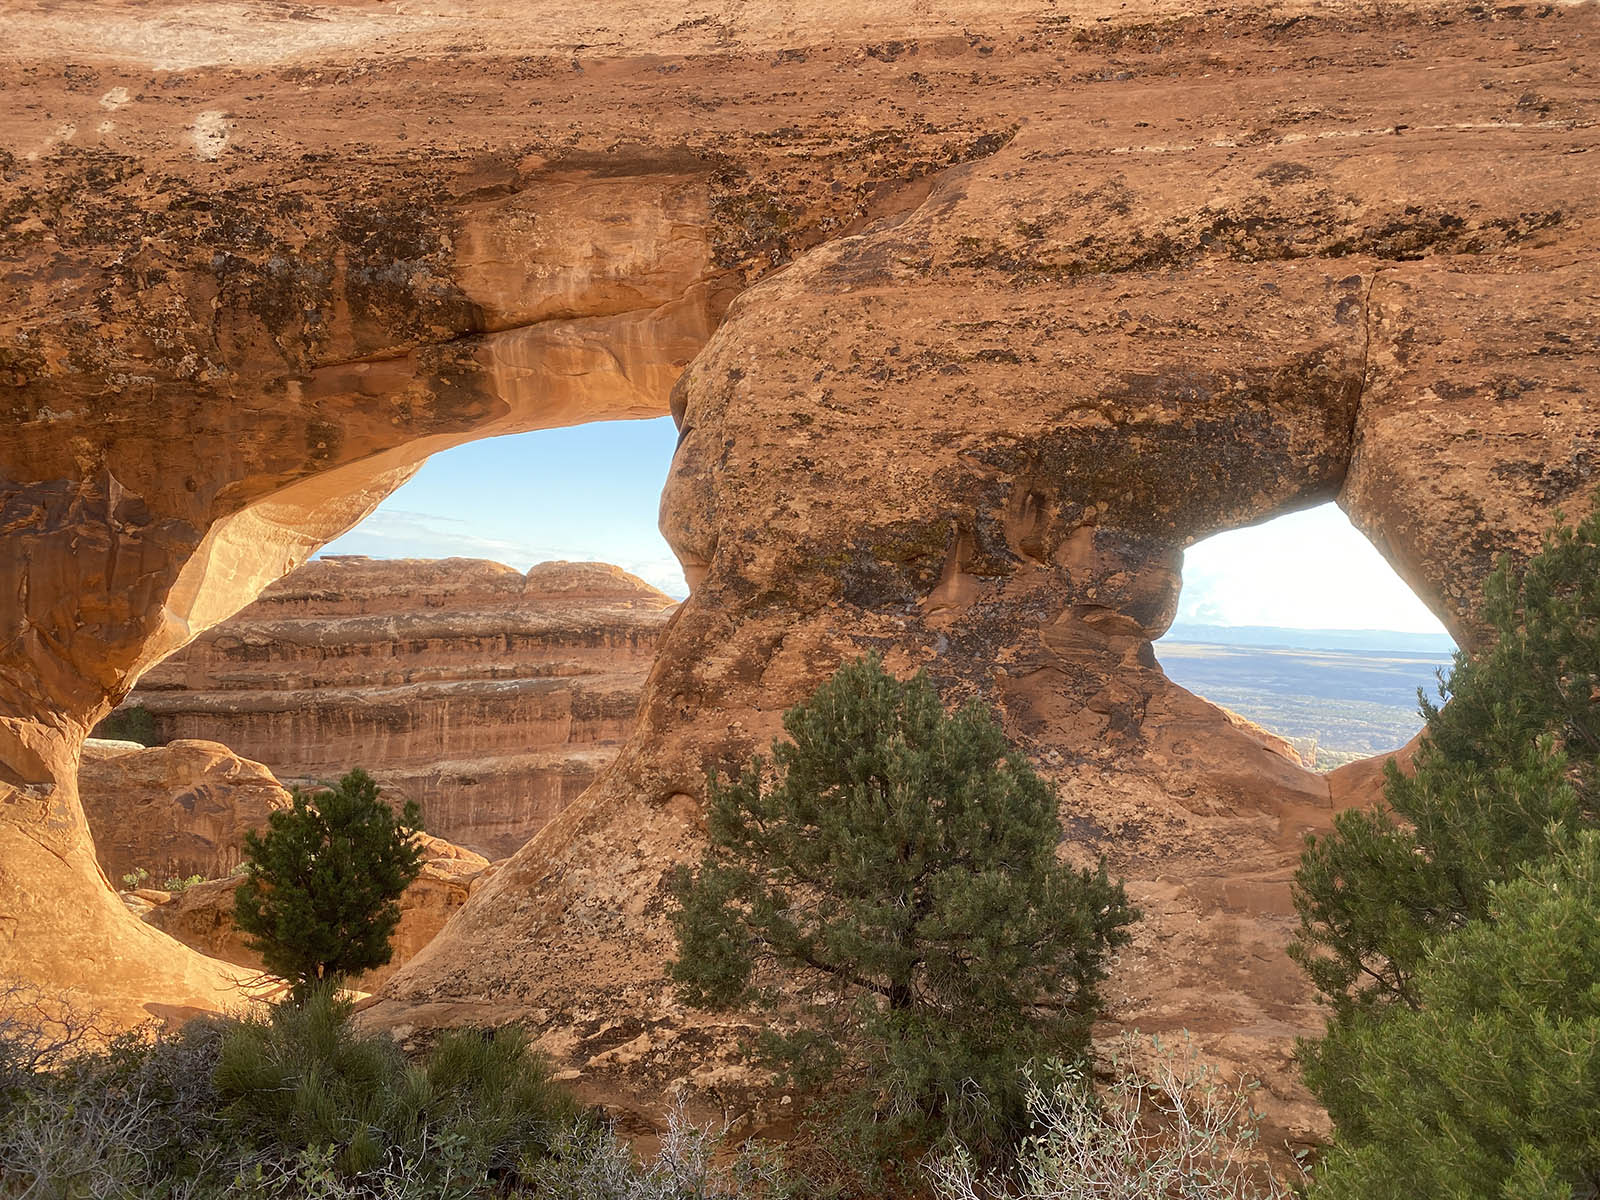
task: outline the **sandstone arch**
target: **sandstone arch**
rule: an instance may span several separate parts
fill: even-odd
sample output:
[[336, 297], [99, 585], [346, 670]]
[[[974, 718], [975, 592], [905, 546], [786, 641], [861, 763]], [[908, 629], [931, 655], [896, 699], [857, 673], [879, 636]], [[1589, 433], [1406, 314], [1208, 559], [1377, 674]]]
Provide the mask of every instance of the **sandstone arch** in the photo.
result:
[[[103, 1001], [141, 1012], [152, 994], [214, 1000], [216, 971], [133, 929], [95, 874], [73, 788], [76, 746], [134, 675], [369, 508], [430, 450], [492, 432], [664, 410], [672, 383], [684, 433], [662, 523], [697, 583], [655, 668], [635, 739], [614, 770], [477, 894], [440, 940], [389, 983], [374, 1020], [534, 1019], [575, 1063], [644, 1092], [681, 1075], [697, 1052], [660, 982], [662, 873], [692, 849], [702, 771], [769, 737], [780, 709], [865, 645], [999, 703], [1013, 732], [1063, 783], [1074, 829], [1128, 873], [1150, 915], [1123, 980], [1122, 1020], [1201, 1026], [1214, 1049], [1262, 1071], [1303, 1125], [1283, 1055], [1311, 1010], [1280, 962], [1285, 871], [1299, 831], [1331, 811], [1330, 792], [1163, 680], [1146, 649], [1173, 611], [1176, 552], [1197, 536], [1333, 496], [1459, 636], [1471, 641], [1473, 597], [1494, 553], [1525, 546], [1557, 504], [1578, 505], [1596, 481], [1595, 198], [1583, 169], [1595, 147], [1594, 10], [1506, 12], [1502, 23], [1426, 8], [1381, 15], [1256, 12], [1147, 24], [1166, 10], [1060, 13], [997, 2], [936, 19], [893, 4], [860, 21], [826, 5], [621, 32], [580, 46], [495, 8], [472, 61], [481, 90], [455, 81], [462, 19], [383, 26], [392, 56], [347, 41], [241, 46], [235, 67], [189, 62], [175, 84], [130, 58], [128, 30], [163, 14], [128, 10], [80, 43], [28, 39], [30, 79], [83, 135], [31, 112], [8, 132], [4, 309], [0, 537], [0, 968], [68, 975], [95, 961]], [[602, 1014], [627, 1009], [645, 1040], [624, 1056]], [[91, 140], [114, 83], [137, 98]], [[224, 139], [197, 157], [195, 104]]]
[[675, 164], [633, 160], [600, 175], [583, 169], [520, 175], [473, 166], [454, 182], [455, 204], [430, 210], [425, 221], [377, 202], [350, 212], [325, 195], [327, 226], [299, 232], [288, 222], [252, 261], [223, 250], [126, 275], [127, 246], [110, 243], [40, 262], [41, 272], [75, 269], [100, 307], [135, 311], [107, 324], [98, 358], [87, 365], [75, 318], [52, 309], [14, 323], [0, 574], [17, 583], [7, 600], [0, 671], [0, 778], [6, 790], [1, 908], [16, 925], [0, 951], [0, 973], [28, 973], [65, 984], [87, 962], [103, 969], [93, 999], [125, 1019], [175, 989], [189, 1003], [227, 995], [230, 978], [127, 918], [96, 871], [76, 799], [77, 755], [87, 729], [130, 689], [143, 670], [243, 605], [322, 544], [359, 521], [433, 452], [472, 438], [549, 426], [665, 413], [670, 385], [717, 321], [719, 271], [710, 261], [705, 186]]
[[[609, 777], [526, 847], [437, 943], [392, 981], [372, 1019], [401, 1026], [529, 1016], [598, 1090], [726, 1082], [733, 1065], [708, 1048], [734, 1039], [674, 1005], [658, 971], [671, 949], [661, 917], [663, 871], [694, 852], [701, 768], [732, 763], [776, 732], [777, 716], [846, 657], [875, 646], [903, 669], [927, 664], [951, 693], [979, 691], [1003, 709], [1009, 729], [1061, 783], [1072, 831], [1126, 874], [1147, 916], [1119, 979], [1115, 1018], [1150, 1029], [1193, 1028], [1212, 1053], [1267, 1078], [1274, 1118], [1305, 1136], [1319, 1119], [1294, 1082], [1291, 1039], [1317, 1020], [1307, 988], [1281, 959], [1290, 924], [1288, 881], [1303, 831], [1324, 826], [1335, 807], [1371, 797], [1369, 769], [1315, 778], [1272, 744], [1164, 679], [1148, 649], [1173, 615], [1178, 551], [1201, 536], [1318, 501], [1335, 498], [1463, 641], [1474, 638], [1473, 604], [1495, 553], [1527, 547], [1555, 504], [1587, 505], [1600, 429], [1589, 355], [1546, 354], [1544, 331], [1600, 315], [1566, 256], [1531, 247], [1498, 257], [1498, 278], [1449, 245], [1420, 258], [1387, 245], [1386, 193], [1360, 184], [1384, 149], [1313, 162], [1370, 205], [1317, 252], [1297, 199], [1258, 203], [1247, 247], [1208, 231], [1271, 164], [1197, 150], [1176, 201], [1167, 157], [1119, 166], [1115, 189], [1104, 183], [1104, 158], [1056, 153], [1062, 130], [1029, 126], [994, 157], [943, 176], [915, 213], [819, 248], [742, 296], [677, 388], [684, 437], [663, 502], [663, 530], [700, 578], [661, 651], [636, 736]], [[1442, 149], [1409, 153], [1407, 205], [1422, 212], [1483, 181]], [[1496, 201], [1493, 182], [1473, 194], [1519, 212], [1533, 201], [1520, 182]], [[637, 1040], [617, 1050], [609, 1015], [626, 1012]], [[1554, 189], [1565, 167], [1529, 160], [1522, 168]]]

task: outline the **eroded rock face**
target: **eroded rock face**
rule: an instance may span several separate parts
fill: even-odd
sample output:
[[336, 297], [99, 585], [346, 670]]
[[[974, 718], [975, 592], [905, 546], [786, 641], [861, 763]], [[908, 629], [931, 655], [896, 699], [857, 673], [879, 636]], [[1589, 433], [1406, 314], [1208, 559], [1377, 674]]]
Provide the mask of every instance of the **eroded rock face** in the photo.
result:
[[[291, 796], [265, 765], [241, 757], [216, 742], [180, 739], [155, 747], [89, 738], [84, 747], [80, 792], [101, 869], [123, 889], [123, 903], [149, 925], [209, 958], [246, 969], [245, 979], [261, 974], [265, 966], [233, 922], [233, 907], [245, 832], [265, 830], [271, 813], [291, 807]], [[421, 873], [400, 898], [402, 917], [392, 939], [392, 962], [350, 980], [352, 988], [374, 990], [435, 936], [491, 867], [484, 855], [423, 832], [416, 837], [425, 855]], [[171, 892], [162, 889], [168, 879], [186, 880], [198, 874], [202, 881]], [[126, 879], [139, 868], [146, 872], [148, 887]], [[594, 583], [604, 583], [609, 572], [594, 572]], [[581, 571], [561, 575], [570, 585]]]
[[153, 747], [90, 739], [85, 746], [79, 778], [80, 795], [101, 867], [114, 881], [142, 869], [154, 887], [171, 878], [219, 878], [239, 865], [244, 833], [265, 830], [270, 813], [290, 807], [290, 796], [268, 768], [214, 742], [184, 739]]
[[[726, 1062], [692, 1062], [705, 1022], [676, 1008], [658, 966], [670, 954], [662, 871], [697, 852], [702, 769], [729, 769], [776, 731], [776, 716], [846, 659], [875, 648], [899, 671], [927, 667], [951, 698], [977, 693], [1001, 709], [1009, 732], [1060, 785], [1072, 857], [1106, 856], [1145, 914], [1115, 976], [1110, 1020], [1148, 1030], [1190, 1029], [1213, 1056], [1265, 1079], [1269, 1114], [1292, 1137], [1315, 1136], [1321, 1119], [1296, 1084], [1290, 1044], [1320, 1021], [1308, 987], [1282, 955], [1293, 925], [1288, 885], [1304, 832], [1327, 827], [1330, 784], [1163, 677], [1149, 651], [1176, 608], [1182, 548], [1214, 532], [1336, 497], [1467, 644], [1477, 635], [1473, 608], [1494, 554], [1526, 552], [1557, 505], [1584, 512], [1600, 475], [1600, 407], [1593, 399], [1600, 303], [1577, 265], [1594, 252], [1596, 206], [1580, 170], [1591, 136], [1574, 128], [1480, 143], [1495, 79], [1446, 55], [1453, 32], [1407, 25], [1411, 60], [1378, 69], [1348, 42], [1338, 82], [1303, 58], [1283, 83], [1238, 81], [1261, 62], [1247, 46], [1166, 29], [1163, 53], [1218, 55], [1228, 83], [1148, 76], [1125, 96], [1068, 87], [994, 156], [942, 176], [916, 212], [820, 247], [741, 296], [674, 396], [684, 436], [663, 503], [663, 525], [696, 585], [663, 646], [639, 732], [610, 775], [499, 872], [441, 939], [390, 982], [377, 1019], [449, 1022], [528, 1011], [546, 1013], [550, 1042], [597, 1083], [708, 1081]], [[598, 1014], [627, 1011], [650, 1036], [651, 1054], [619, 1067]], [[1581, 51], [1577, 76], [1560, 67], [1529, 86], [1553, 112], [1594, 111], [1566, 82], [1595, 72]], [[499, 951], [533, 943], [547, 949], [535, 972]], [[1371, 800], [1373, 776], [1363, 792], [1346, 776], [1342, 801]], [[1312, 33], [1273, 54], [1317, 54]], [[1592, 30], [1590, 15], [1544, 29]]]
[[[0, 15], [0, 82], [35, 97], [3, 131], [0, 327], [0, 580], [17, 581], [0, 602], [0, 909], [23, 933], [0, 944], [0, 972], [27, 969], [68, 984], [82, 961], [126, 961], [130, 1020], [170, 970], [211, 972], [173, 945], [157, 956], [96, 877], [74, 785], [80, 741], [146, 668], [228, 615], [369, 511], [430, 453], [471, 438], [599, 419], [664, 414], [670, 388], [744, 282], [827, 237], [914, 202], [929, 175], [1002, 145], [1007, 123], [967, 112], [977, 79], [912, 117], [879, 85], [881, 122], [840, 113], [836, 88], [812, 91], [815, 74], [849, 68], [858, 46], [782, 55], [792, 31], [763, 17], [751, 52], [731, 56], [721, 21], [688, 22], [669, 4], [600, 17], [609, 30], [513, 4], [390, 20], [331, 6], [287, 25], [266, 5], [196, 10], [167, 1], [150, 8], [20, 6]], [[935, 36], [952, 76], [979, 60], [955, 17], [879, 23]], [[76, 938], [33, 951], [75, 913]], [[464, 44], [484, 47], [469, 81], [458, 69]], [[837, 23], [832, 16], [801, 42], [823, 49]], [[573, 65], [574, 44], [617, 49]]]
[[[430, 835], [418, 835], [426, 854], [422, 870], [400, 898], [401, 919], [391, 941], [392, 961], [350, 979], [349, 986], [367, 992], [376, 988], [426, 945], [465, 902], [476, 882], [491, 868], [487, 858]], [[208, 956], [258, 973], [264, 970], [261, 958], [249, 946], [233, 920], [234, 898], [239, 879], [219, 878], [193, 885], [146, 909], [141, 919], [185, 945]]]
[[418, 800], [429, 832], [497, 858], [510, 854], [586, 788], [611, 761], [632, 727], [656, 643], [676, 604], [670, 597], [615, 567], [596, 563], [544, 563], [525, 574], [484, 560], [379, 560], [338, 557], [312, 561], [267, 589], [260, 599], [145, 674], [129, 702], [148, 708], [162, 737], [213, 737], [263, 762], [282, 780], [304, 784], [338, 777], [357, 765], [375, 775], [390, 803]]
[[23, 581], [0, 598], [0, 911], [15, 918], [0, 960], [68, 979], [99, 958], [130, 964], [107, 990], [132, 1001], [205, 964], [178, 954], [129, 956], [143, 934], [95, 875], [73, 783], [83, 734], [147, 669], [367, 511], [427, 453], [473, 436], [666, 409], [669, 387], [683, 433], [662, 521], [696, 588], [665, 637], [630, 744], [608, 773], [470, 898], [446, 931], [385, 985], [380, 1023], [527, 1020], [587, 1078], [652, 1107], [671, 1081], [716, 1082], [719, 1025], [678, 1011], [663, 980], [665, 872], [696, 853], [705, 769], [731, 766], [774, 733], [779, 712], [864, 648], [998, 705], [1011, 733], [1060, 784], [1074, 855], [1106, 854], [1147, 914], [1115, 982], [1112, 1019], [1148, 1029], [1190, 1027], [1216, 1055], [1264, 1075], [1286, 1127], [1315, 1127], [1286, 1055], [1318, 1016], [1285, 959], [1288, 878], [1302, 831], [1328, 821], [1329, 785], [1163, 678], [1148, 651], [1175, 606], [1183, 547], [1218, 530], [1335, 497], [1459, 636], [1472, 642], [1474, 600], [1493, 554], [1525, 551], [1557, 505], [1584, 508], [1600, 451], [1593, 169], [1600, 88], [1595, 9], [1388, 7], [1376, 14], [1240, 3], [1199, 18], [1160, 2], [1039, 8], [977, 0], [955, 6], [713, 6], [703, 21], [656, 3], [546, 19], [511, 3], [326, 17], [296, 24], [247, 4], [217, 9], [171, 63], [176, 7], [12, 9], [1, 41], [28, 61], [0, 68], [41, 100], [6, 127], [4, 349], [6, 425], [0, 444], [0, 578]]

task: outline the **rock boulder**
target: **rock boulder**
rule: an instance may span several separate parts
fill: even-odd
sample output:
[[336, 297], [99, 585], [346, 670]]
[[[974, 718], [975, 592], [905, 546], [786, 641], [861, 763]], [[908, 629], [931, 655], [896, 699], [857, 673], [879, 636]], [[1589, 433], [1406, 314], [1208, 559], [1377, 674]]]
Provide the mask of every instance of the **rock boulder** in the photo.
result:
[[148, 748], [131, 743], [90, 740], [86, 743], [79, 778], [79, 789], [101, 867], [114, 881], [142, 869], [154, 887], [170, 878], [219, 878], [239, 864], [244, 833], [264, 830], [271, 812], [290, 807], [290, 796], [265, 765], [239, 756], [216, 742], [183, 739]]
[[[425, 946], [465, 902], [476, 881], [491, 867], [486, 858], [426, 834], [419, 835], [426, 855], [421, 873], [400, 897], [401, 919], [391, 942], [393, 956], [389, 964], [368, 971], [348, 981], [352, 989], [372, 991]], [[164, 901], [141, 911], [141, 919], [202, 954], [260, 973], [264, 968], [260, 958], [248, 945], [233, 921], [234, 894], [239, 880], [225, 878], [205, 881], [172, 894]]]

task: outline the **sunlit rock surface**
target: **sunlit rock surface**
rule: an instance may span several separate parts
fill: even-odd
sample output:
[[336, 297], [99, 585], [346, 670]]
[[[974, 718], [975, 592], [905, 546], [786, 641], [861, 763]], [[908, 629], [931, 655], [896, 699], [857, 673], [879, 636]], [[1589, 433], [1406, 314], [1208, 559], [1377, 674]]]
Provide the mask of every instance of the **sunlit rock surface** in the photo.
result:
[[496, 563], [474, 559], [394, 560], [338, 557], [313, 561], [267, 589], [258, 600], [145, 674], [128, 702], [149, 709], [160, 737], [212, 737], [265, 764], [282, 780], [301, 783], [337, 778], [356, 765], [374, 774], [390, 804], [418, 800], [429, 832], [493, 857], [508, 856], [585, 789], [612, 760], [631, 729], [658, 638], [675, 608], [672, 598], [613, 566], [596, 563], [544, 563], [525, 574]]
[[265, 830], [271, 812], [289, 808], [291, 797], [266, 766], [239, 756], [225, 746], [210, 741], [180, 740], [149, 748], [132, 743], [92, 739], [86, 743], [79, 776], [79, 791], [100, 865], [115, 882], [142, 870], [153, 887], [170, 878], [215, 878], [229, 874], [240, 862], [245, 832]]
[[[264, 972], [263, 964], [232, 920], [246, 831], [265, 832], [271, 813], [291, 807], [291, 796], [263, 764], [240, 757], [220, 743], [182, 739], [149, 748], [123, 741], [88, 740], [78, 784], [100, 866], [121, 891], [124, 904], [148, 924], [207, 956], [248, 969], [249, 976]], [[392, 961], [350, 980], [351, 987], [372, 991], [433, 938], [491, 867], [485, 856], [425, 833], [416, 835], [424, 854], [422, 871], [400, 898], [401, 920], [391, 939]]]
[[1263, 1076], [1275, 1121], [1303, 1136], [1319, 1119], [1295, 1084], [1288, 1048], [1319, 1016], [1282, 950], [1289, 930], [1288, 881], [1302, 832], [1328, 822], [1330, 784], [1162, 677], [1147, 647], [1174, 611], [1183, 546], [1219, 530], [1334, 497], [1462, 641], [1479, 636], [1473, 604], [1494, 555], [1526, 553], [1557, 507], [1583, 511], [1600, 463], [1600, 300], [1595, 289], [1600, 21], [1593, 6], [1232, 4], [1200, 14], [1163, 0], [1047, 7], [1009, 3], [562, 8], [526, 3], [205, 7], [23, 2], [0, 15], [0, 79], [13, 97], [0, 180], [0, 414], [0, 969], [81, 986], [123, 1015], [226, 995], [224, 971], [133, 920], [96, 870], [75, 786], [82, 738], [150, 666], [229, 614], [369, 510], [432, 451], [489, 434], [674, 410], [684, 434], [661, 515], [695, 590], [666, 633], [629, 743], [606, 774], [469, 898], [441, 935], [387, 983], [369, 1018], [397, 1029], [449, 1022], [524, 1020], [587, 1086], [649, 1115], [675, 1080], [713, 1090], [732, 1054], [733, 1032], [677, 1010], [664, 981], [666, 872], [698, 851], [705, 770], [730, 767], [774, 733], [780, 711], [864, 648], [998, 705], [1012, 735], [1060, 784], [1073, 857], [1106, 854], [1147, 914], [1111, 988], [1113, 1024], [1192, 1029], [1211, 1054]]
[[[421, 872], [400, 897], [401, 919], [391, 938], [391, 962], [353, 977], [347, 982], [354, 990], [369, 991], [376, 988], [426, 945], [465, 902], [475, 883], [489, 871], [490, 863], [480, 855], [426, 834], [418, 836], [425, 854]], [[197, 951], [258, 973], [264, 970], [261, 959], [233, 921], [234, 901], [238, 878], [219, 878], [189, 886], [140, 913], [144, 921]]]

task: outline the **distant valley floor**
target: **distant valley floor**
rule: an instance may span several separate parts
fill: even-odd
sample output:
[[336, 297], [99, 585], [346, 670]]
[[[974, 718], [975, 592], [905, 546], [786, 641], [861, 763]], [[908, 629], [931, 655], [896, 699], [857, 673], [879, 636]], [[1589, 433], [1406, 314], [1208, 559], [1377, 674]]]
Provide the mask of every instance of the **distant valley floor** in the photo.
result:
[[[1432, 698], [1437, 698], [1437, 671], [1448, 671], [1451, 660], [1447, 639], [1415, 638], [1425, 649], [1392, 648], [1399, 637], [1373, 638], [1380, 646], [1366, 649], [1342, 644], [1336, 649], [1294, 644], [1318, 641], [1317, 631], [1282, 631], [1281, 645], [1241, 644], [1221, 641], [1226, 631], [1204, 633], [1219, 640], [1161, 640], [1154, 648], [1165, 673], [1180, 685], [1289, 739], [1315, 769], [1327, 770], [1346, 762], [1398, 748], [1422, 727], [1416, 693], [1420, 687]], [[1252, 631], [1249, 641], [1274, 641], [1265, 631]], [[1174, 631], [1180, 637], [1193, 635], [1180, 627]], [[1336, 639], [1347, 644], [1347, 634]]]

